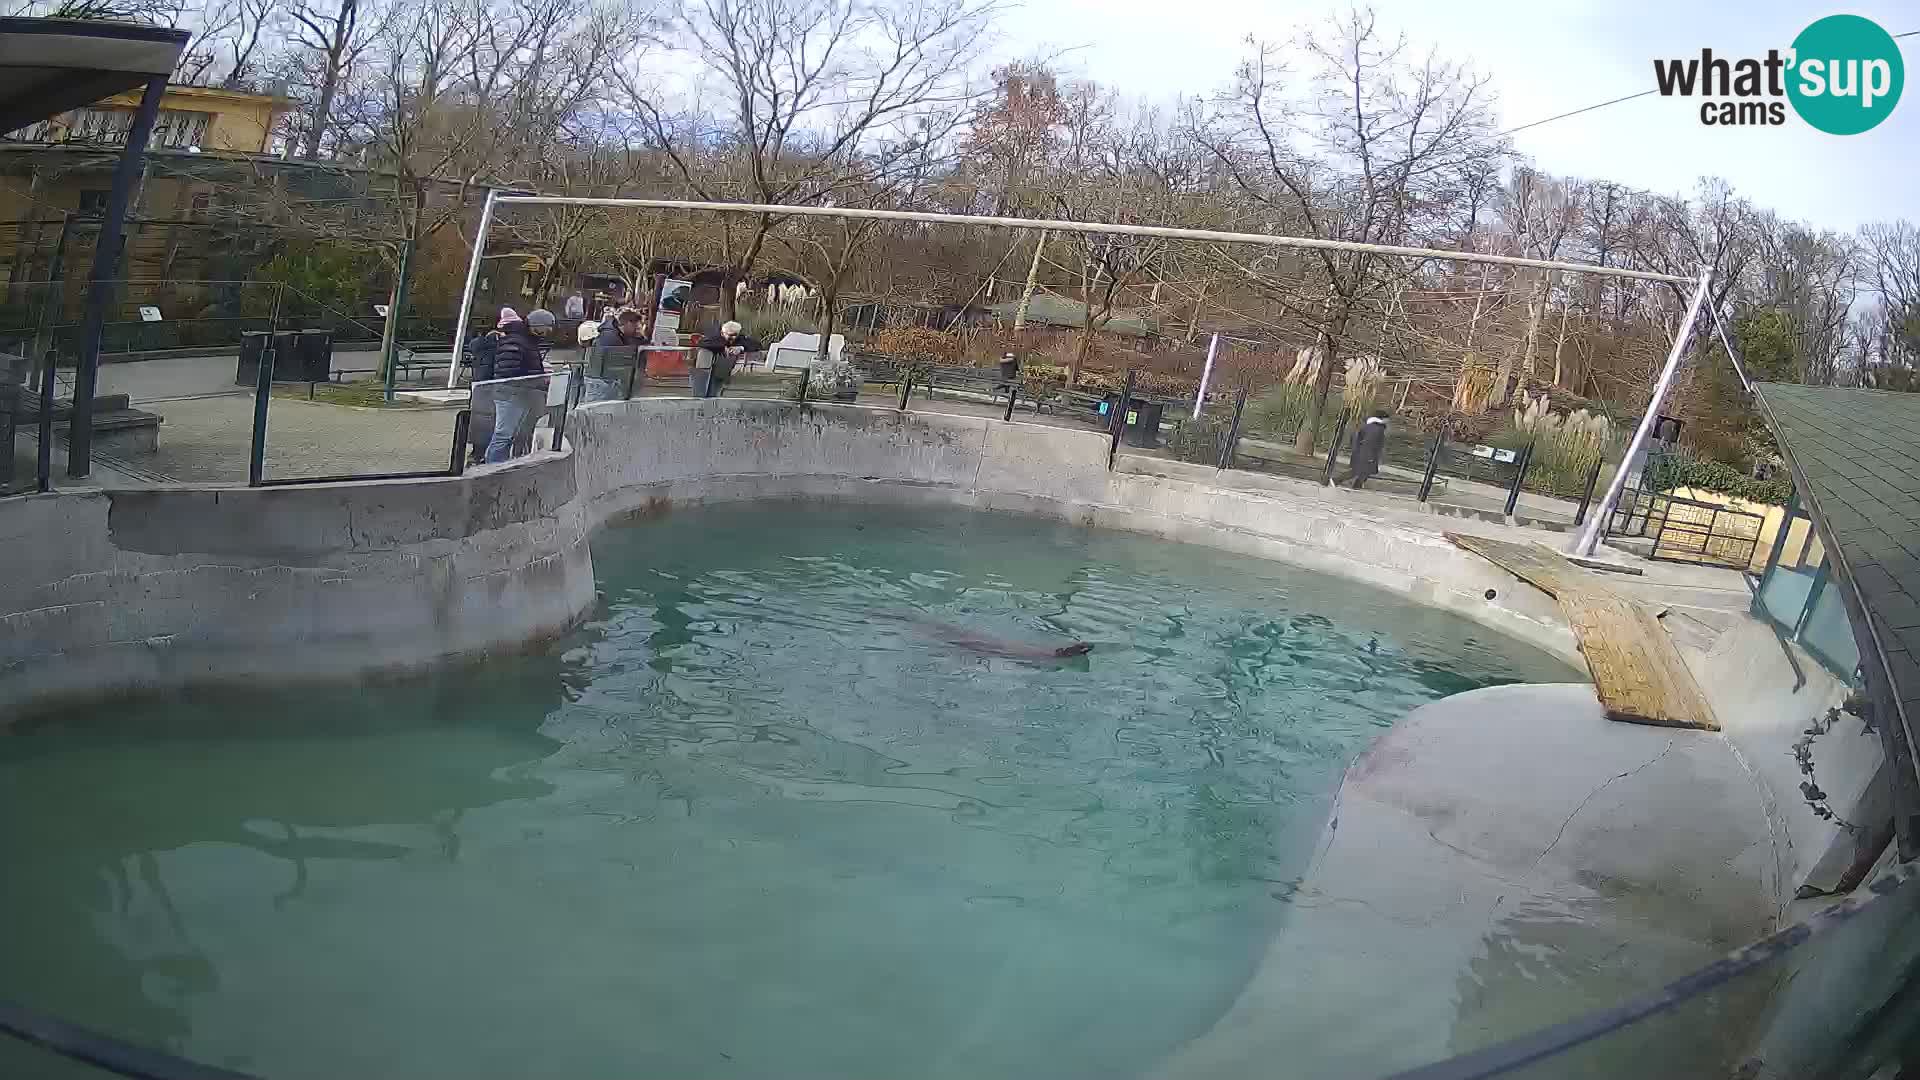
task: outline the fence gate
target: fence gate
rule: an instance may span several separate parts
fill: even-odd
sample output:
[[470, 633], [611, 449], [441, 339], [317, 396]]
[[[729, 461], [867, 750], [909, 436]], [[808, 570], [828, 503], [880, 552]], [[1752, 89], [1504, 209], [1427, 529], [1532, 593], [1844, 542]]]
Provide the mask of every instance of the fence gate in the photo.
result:
[[1661, 560], [1748, 570], [1757, 549], [1765, 517], [1714, 503], [1625, 488], [1607, 523], [1607, 536], [1653, 539], [1649, 557]]

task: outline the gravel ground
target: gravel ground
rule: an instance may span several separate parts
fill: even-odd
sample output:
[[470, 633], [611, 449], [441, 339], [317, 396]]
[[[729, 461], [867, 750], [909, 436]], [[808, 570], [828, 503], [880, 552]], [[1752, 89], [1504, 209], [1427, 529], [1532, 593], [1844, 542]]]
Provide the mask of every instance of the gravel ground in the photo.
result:
[[[443, 469], [449, 465], [455, 410], [442, 409], [363, 409], [273, 398], [268, 411], [265, 477], [276, 478]], [[236, 394], [141, 403], [138, 407], [160, 414], [159, 453], [128, 458], [138, 468], [185, 482], [244, 483], [247, 479], [253, 411], [253, 395]]]

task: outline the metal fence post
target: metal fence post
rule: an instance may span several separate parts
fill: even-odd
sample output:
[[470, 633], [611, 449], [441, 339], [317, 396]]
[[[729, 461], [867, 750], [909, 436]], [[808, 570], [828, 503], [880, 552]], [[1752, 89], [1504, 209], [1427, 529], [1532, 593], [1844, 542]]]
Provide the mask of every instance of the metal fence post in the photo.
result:
[[909, 367], [902, 373], [901, 392], [897, 408], [900, 412], [906, 410], [913, 382], [913, 369]]
[[1347, 412], [1343, 411], [1337, 422], [1326, 458], [1323, 481], [1325, 485], [1332, 486], [1337, 454], [1340, 448], [1346, 425], [1349, 418]]
[[1109, 422], [1110, 441], [1109, 460], [1110, 469], [1117, 455], [1118, 447], [1126, 425], [1126, 420], [1135, 383], [1135, 372], [1130, 369], [1127, 373], [1120, 396]]
[[96, 242], [89, 279], [74, 380], [68, 442], [68, 475], [78, 479], [90, 475], [94, 397], [105, 329], [106, 310], [117, 291], [125, 252], [125, 226], [128, 207], [145, 163], [147, 147], [169, 79], [165, 74], [149, 78], [126, 133], [122, 151], [113, 173], [105, 215]]
[[1215, 467], [1221, 469], [1228, 469], [1233, 467], [1244, 409], [1249, 395], [1248, 387], [1243, 385], [1237, 393], [1234, 410], [1226, 438], [1220, 448]]
[[811, 366], [801, 368], [795, 401], [801, 403], [806, 403], [810, 378]]
[[467, 455], [467, 444], [470, 432], [471, 412], [468, 408], [457, 411], [455, 419], [452, 450], [449, 468], [449, 476], [463, 476]]
[[36, 477], [36, 487], [39, 492], [44, 493], [51, 491], [52, 433], [52, 420], [56, 391], [56, 376], [54, 368], [57, 354], [54, 349], [48, 348], [43, 355], [44, 362], [38, 394]]
[[1010, 383], [1009, 386], [1007, 406], [1003, 418], [1004, 423], [1012, 420], [1019, 389], [1019, 383]]
[[1418, 501], [1423, 503], [1428, 501], [1438, 469], [1441, 454], [1444, 448], [1446, 439], [1446, 424], [1443, 422], [1435, 434], [1418, 494]]
[[567, 387], [563, 395], [560, 412], [554, 424], [551, 449], [556, 451], [560, 450], [569, 413], [578, 406], [584, 389], [585, 364], [575, 364], [571, 366]]
[[1592, 497], [1597, 485], [1597, 481], [1604, 464], [1604, 460], [1596, 462], [1590, 473], [1573, 522], [1576, 527], [1583, 525], [1591, 504]]
[[1533, 454], [1534, 444], [1530, 443], [1522, 450], [1506, 501], [1504, 514], [1510, 518], [1514, 515], [1523, 482]]
[[262, 349], [256, 376], [256, 393], [251, 440], [248, 480], [249, 486], [260, 486], [263, 479], [268, 410], [273, 379], [276, 350], [269, 344]]

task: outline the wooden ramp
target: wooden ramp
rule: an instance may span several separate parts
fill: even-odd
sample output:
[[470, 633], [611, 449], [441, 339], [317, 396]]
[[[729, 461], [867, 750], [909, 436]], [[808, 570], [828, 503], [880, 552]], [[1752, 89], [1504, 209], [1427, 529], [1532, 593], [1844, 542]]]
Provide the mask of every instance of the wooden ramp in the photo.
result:
[[1720, 730], [1716, 718], [1666, 630], [1644, 605], [1610, 590], [1591, 573], [1583, 572], [1556, 553], [1539, 545], [1521, 544], [1450, 532], [1445, 536], [1458, 547], [1481, 556], [1557, 599], [1588, 665], [1603, 709], [1610, 719], [1640, 724]]

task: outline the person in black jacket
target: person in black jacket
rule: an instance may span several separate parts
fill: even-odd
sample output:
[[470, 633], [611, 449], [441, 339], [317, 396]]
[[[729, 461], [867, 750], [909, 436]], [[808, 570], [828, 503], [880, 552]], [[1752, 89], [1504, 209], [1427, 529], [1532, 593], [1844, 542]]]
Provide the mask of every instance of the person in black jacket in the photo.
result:
[[1390, 411], [1386, 409], [1374, 409], [1354, 433], [1351, 446], [1349, 470], [1342, 482], [1350, 480], [1352, 488], [1358, 490], [1379, 471], [1379, 464], [1383, 454]]
[[545, 375], [540, 338], [551, 335], [556, 321], [551, 312], [537, 308], [523, 321], [512, 308], [502, 308], [499, 325], [500, 338], [494, 352], [494, 426], [484, 460], [491, 465], [528, 452], [534, 425], [545, 405], [546, 385]]
[[736, 364], [743, 356], [765, 352], [765, 344], [744, 333], [742, 325], [736, 321], [728, 321], [722, 325], [718, 334], [705, 336], [701, 341], [695, 368], [691, 373], [690, 378], [695, 397], [716, 397], [722, 391]]
[[621, 347], [638, 346], [644, 344], [641, 333], [642, 314], [638, 310], [624, 309], [615, 316], [604, 321], [594, 344], [601, 347]]
[[[609, 313], [600, 326], [598, 334], [585, 354], [586, 368], [584, 402], [618, 399], [622, 392], [617, 377], [619, 367], [629, 362], [644, 365], [646, 355], [642, 350], [630, 358], [624, 352], [614, 357], [603, 357], [597, 354], [600, 349], [628, 349], [645, 345], [641, 330], [642, 316], [638, 310], [626, 309], [616, 314]], [[635, 374], [634, 383], [638, 387], [644, 374], [644, 366]]]
[[471, 362], [471, 394], [468, 432], [471, 463], [482, 464], [493, 431], [495, 414], [494, 405], [494, 387], [488, 384], [494, 378], [495, 354], [502, 334], [496, 329], [473, 336], [465, 347]]

